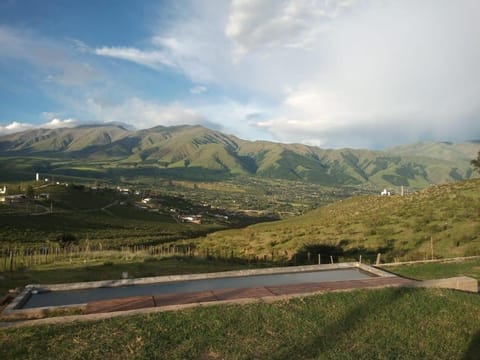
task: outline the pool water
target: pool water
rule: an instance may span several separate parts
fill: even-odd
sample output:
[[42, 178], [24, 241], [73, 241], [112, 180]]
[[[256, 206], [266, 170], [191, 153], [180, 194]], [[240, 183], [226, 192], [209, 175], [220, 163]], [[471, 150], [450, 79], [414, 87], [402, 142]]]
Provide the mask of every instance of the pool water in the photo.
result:
[[354, 268], [301, 272], [246, 276], [215, 278], [169, 282], [113, 287], [104, 287], [75, 290], [37, 292], [32, 294], [22, 308], [26, 309], [31, 308], [83, 304], [94, 301], [128, 297], [186, 293], [213, 290], [276, 286], [280, 286], [305, 283], [318, 283], [336, 281], [358, 280], [371, 278], [373, 275]]

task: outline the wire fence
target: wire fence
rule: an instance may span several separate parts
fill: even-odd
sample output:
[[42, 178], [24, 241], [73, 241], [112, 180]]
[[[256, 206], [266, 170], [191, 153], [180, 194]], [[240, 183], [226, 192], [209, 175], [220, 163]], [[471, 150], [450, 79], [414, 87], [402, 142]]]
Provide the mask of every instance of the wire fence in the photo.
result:
[[[191, 245], [172, 244], [148, 245], [127, 245], [114, 248], [104, 248], [101, 243], [85, 243], [80, 245], [76, 244], [65, 246], [57, 244], [46, 244], [37, 246], [19, 247], [8, 247], [0, 248], [0, 272], [8, 272], [31, 268], [40, 265], [68, 263], [88, 263], [118, 259], [129, 261], [135, 259], [152, 259], [168, 257], [184, 257], [225, 261], [239, 263], [265, 264], [280, 265], [295, 265], [324, 264], [351, 261], [358, 261], [363, 263], [389, 266], [396, 264], [408, 263], [405, 258], [393, 258], [380, 254], [371, 254], [373, 253], [360, 254], [355, 258], [339, 254], [304, 252], [292, 254], [285, 251], [272, 250], [270, 253], [261, 255], [238, 253], [232, 250], [213, 248], [198, 248]], [[431, 262], [426, 253], [423, 259], [414, 258], [410, 260], [419, 260], [419, 262]], [[477, 257], [466, 257], [460, 259], [479, 258]], [[444, 261], [449, 259], [438, 259], [438, 261]]]

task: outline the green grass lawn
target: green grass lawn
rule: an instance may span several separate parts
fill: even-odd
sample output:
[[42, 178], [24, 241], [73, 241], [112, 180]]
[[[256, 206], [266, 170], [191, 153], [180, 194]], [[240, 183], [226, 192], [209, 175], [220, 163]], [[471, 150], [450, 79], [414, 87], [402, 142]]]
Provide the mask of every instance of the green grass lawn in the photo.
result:
[[[179, 311], [124, 317], [92, 322], [39, 326], [0, 330], [0, 359], [147, 359], [350, 359], [478, 359], [480, 350], [480, 296], [451, 290], [388, 288], [324, 294], [275, 302], [238, 305], [198, 307]], [[122, 272], [127, 271], [133, 277], [232, 270], [248, 267], [241, 264], [185, 258], [139, 258], [126, 261], [120, 259], [109, 261], [98, 259], [98, 263], [82, 264], [44, 265], [34, 269], [2, 274], [1, 290], [30, 283], [56, 283], [120, 278]], [[427, 279], [463, 275], [480, 278], [480, 259], [465, 262], [410, 265], [387, 269], [396, 273], [419, 279]]]
[[392, 267], [385, 267], [386, 270], [404, 276], [420, 280], [436, 279], [460, 276], [469, 276], [480, 280], [480, 259], [475, 259], [466, 261], [458, 262], [434, 263], [418, 264], [404, 265]]
[[0, 359], [119, 359], [351, 359], [477, 359], [480, 352], [480, 296], [447, 290], [389, 288], [385, 289], [322, 294], [301, 299], [279, 301], [272, 304], [258, 303], [246, 305], [199, 307], [181, 311], [116, 318], [94, 322], [39, 326], [0, 331]]

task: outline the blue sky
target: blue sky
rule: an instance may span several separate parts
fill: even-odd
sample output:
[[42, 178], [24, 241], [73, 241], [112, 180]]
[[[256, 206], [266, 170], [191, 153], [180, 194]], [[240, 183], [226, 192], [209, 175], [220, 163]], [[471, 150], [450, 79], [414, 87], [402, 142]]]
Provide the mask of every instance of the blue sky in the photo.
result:
[[0, 0], [0, 135], [37, 127], [73, 126], [84, 123], [123, 122], [138, 128], [147, 128], [159, 125], [199, 124], [247, 139], [302, 143], [324, 147], [380, 148], [422, 140], [461, 141], [480, 138], [480, 24], [477, 20], [480, 2], [473, 0], [337, 0], [197, 0], [193, 1], [67, 0]]

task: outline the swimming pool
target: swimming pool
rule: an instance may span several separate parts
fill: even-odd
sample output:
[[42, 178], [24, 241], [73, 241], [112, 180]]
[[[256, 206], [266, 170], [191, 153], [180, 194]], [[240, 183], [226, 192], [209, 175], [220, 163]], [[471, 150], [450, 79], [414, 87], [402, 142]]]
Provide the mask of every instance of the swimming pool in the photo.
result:
[[185, 293], [225, 289], [236, 289], [263, 286], [277, 286], [304, 283], [313, 283], [335, 281], [369, 279], [372, 275], [355, 268], [313, 271], [262, 275], [250, 275], [235, 277], [227, 277], [160, 283], [156, 283], [144, 285], [133, 285], [117, 287], [104, 287], [75, 290], [53, 291], [39, 291], [31, 296], [23, 306], [23, 308], [30, 308], [50, 306], [60, 306], [87, 303], [93, 301], [145, 295], [159, 295], [177, 293]]
[[21, 311], [60, 307], [83, 306], [91, 302], [140, 296], [159, 296], [171, 294], [182, 294], [229, 289], [240, 289], [260, 287], [287, 286], [294, 284], [339, 282], [346, 281], [369, 279], [373, 277], [390, 277], [394, 275], [366, 265], [357, 263], [334, 264], [246, 270], [199, 274], [162, 276], [147, 278], [132, 279], [49, 285], [28, 285], [22, 293], [7, 307], [6, 312]]

